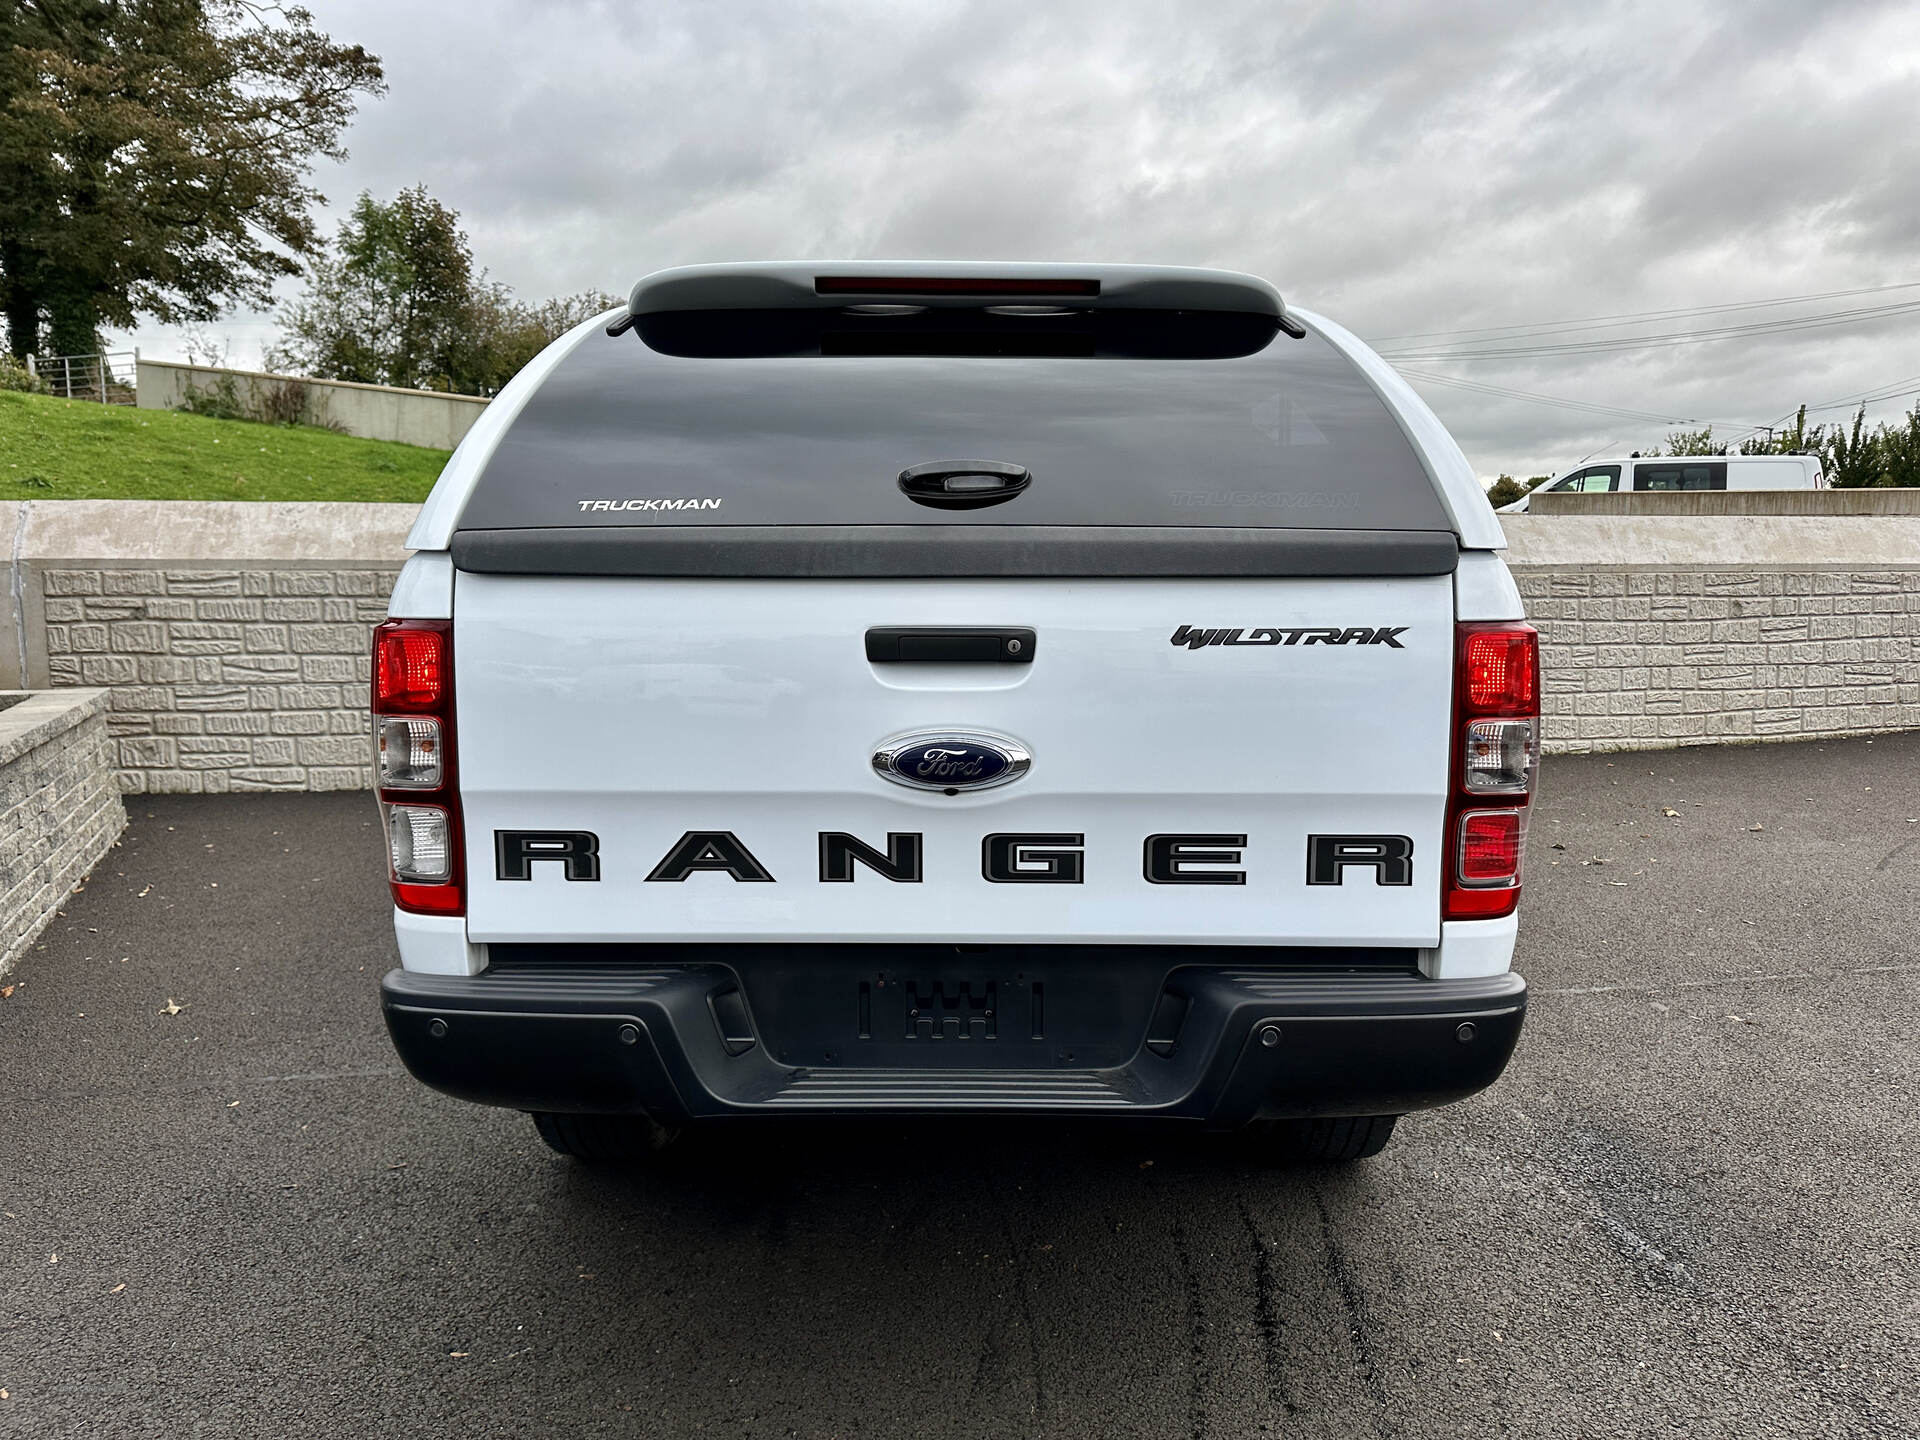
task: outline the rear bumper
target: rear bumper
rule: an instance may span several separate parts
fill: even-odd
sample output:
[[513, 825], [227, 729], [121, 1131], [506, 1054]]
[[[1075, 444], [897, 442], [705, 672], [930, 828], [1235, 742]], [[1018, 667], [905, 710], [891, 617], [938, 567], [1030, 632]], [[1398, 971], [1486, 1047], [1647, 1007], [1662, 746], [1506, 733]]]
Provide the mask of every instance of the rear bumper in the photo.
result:
[[1445, 1104], [1485, 1088], [1500, 1076], [1517, 1042], [1526, 1006], [1526, 982], [1512, 974], [1440, 981], [1402, 972], [1311, 971], [1175, 964], [1110, 1053], [1027, 1039], [1024, 999], [1017, 1027], [972, 996], [972, 1020], [948, 1018], [944, 1041], [931, 1031], [874, 1044], [848, 1006], [841, 1048], [825, 1050], [757, 1021], [744, 997], [769, 992], [726, 963], [521, 966], [462, 977], [392, 970], [381, 983], [385, 1018], [401, 1059], [421, 1082], [464, 1100], [536, 1112], [647, 1112], [669, 1122], [741, 1114], [993, 1112], [1155, 1115], [1233, 1127], [1257, 1117], [1395, 1114]]

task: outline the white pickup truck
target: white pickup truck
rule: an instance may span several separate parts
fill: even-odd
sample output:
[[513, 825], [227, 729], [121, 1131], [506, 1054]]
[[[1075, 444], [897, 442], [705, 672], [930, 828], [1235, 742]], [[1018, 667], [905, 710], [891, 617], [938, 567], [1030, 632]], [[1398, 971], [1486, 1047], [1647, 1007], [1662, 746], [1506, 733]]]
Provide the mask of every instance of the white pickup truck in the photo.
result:
[[1540, 727], [1537, 646], [1500, 553], [1504, 538], [1465, 458], [1414, 392], [1357, 339], [1244, 274], [1124, 265], [780, 265], [687, 267], [642, 279], [628, 305], [556, 341], [505, 389], [457, 450], [421, 512], [375, 648], [374, 725], [400, 964], [381, 987], [391, 1037], [414, 1075], [454, 1097], [531, 1112], [549, 1145], [583, 1160], [631, 1161], [685, 1126], [745, 1115], [963, 1112], [1134, 1115], [1259, 1132], [1277, 1153], [1346, 1161], [1379, 1151], [1399, 1114], [1460, 1099], [1497, 1079], [1519, 1037], [1526, 985], [1509, 970]]

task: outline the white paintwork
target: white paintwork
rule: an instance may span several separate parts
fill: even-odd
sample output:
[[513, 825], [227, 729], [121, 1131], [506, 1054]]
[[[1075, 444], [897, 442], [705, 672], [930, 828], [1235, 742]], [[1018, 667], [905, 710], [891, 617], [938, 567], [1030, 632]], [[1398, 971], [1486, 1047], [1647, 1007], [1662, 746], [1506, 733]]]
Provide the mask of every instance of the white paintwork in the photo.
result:
[[421, 915], [395, 908], [393, 912], [396, 938], [403, 969], [416, 972], [455, 975], [475, 975], [487, 968], [487, 946], [469, 943], [465, 919], [458, 916]]
[[458, 517], [503, 435], [548, 376], [577, 345], [624, 311], [612, 310], [580, 324], [550, 344], [516, 374], [486, 408], [452, 454], [423, 505], [405, 544], [413, 550], [447, 550]]
[[415, 553], [403, 565], [390, 598], [387, 613], [391, 619], [450, 619], [452, 615], [454, 572], [450, 555], [439, 550]]
[[[1448, 769], [1454, 599], [1449, 578], [1324, 580], [734, 581], [458, 576], [455, 582], [458, 751], [468, 852], [468, 932], [476, 941], [785, 940], [1434, 945], [1439, 941], [1438, 857]], [[888, 785], [869, 766], [875, 743], [907, 731], [946, 727], [1004, 732], [1032, 751], [1031, 774], [1003, 788], [951, 797]], [[1042, 636], [1032, 666], [874, 666], [861, 638], [869, 625], [1024, 625]], [[1141, 874], [1144, 838], [1156, 832], [1247, 833], [1245, 886], [1153, 886]], [[990, 832], [1085, 833], [1086, 875], [1082, 885], [988, 883], [981, 875], [981, 841]], [[1311, 834], [1406, 834], [1415, 842], [1415, 884], [1384, 888], [1356, 869], [1342, 886], [1306, 885], [1307, 836]], [[556, 863], [535, 864], [531, 881], [494, 880], [494, 830], [588, 830], [600, 837], [601, 882], [567, 882]], [[842, 829], [883, 850], [889, 830], [925, 834], [925, 883], [899, 884], [862, 869], [851, 885], [818, 881], [818, 831]], [[1406, 626], [1401, 648], [1315, 645], [1184, 648], [1169, 643], [1178, 626]], [[732, 830], [776, 879], [746, 884], [716, 871], [672, 883], [644, 879], [686, 830]]]
[[1621, 476], [1614, 492], [1571, 491], [1566, 493], [1628, 493], [1634, 491], [1632, 466], [1677, 459], [1724, 460], [1728, 467], [1726, 490], [1811, 490], [1828, 488], [1819, 457], [1808, 455], [1667, 457], [1644, 455], [1621, 457], [1597, 457], [1583, 461], [1496, 512], [1502, 514], [1526, 514], [1533, 494], [1556, 490], [1574, 476], [1598, 466], [1621, 466]]
[[1464, 550], [1504, 550], [1505, 537], [1473, 469], [1463, 452], [1427, 404], [1399, 374], [1363, 341], [1339, 325], [1311, 312], [1289, 308], [1287, 314], [1323, 337], [1362, 371], [1400, 427], [1430, 476]]
[[1524, 618], [1524, 609], [1518, 589], [1503, 558], [1491, 552], [1470, 551], [1461, 553], [1459, 566], [1454, 576], [1456, 619], [1475, 622], [1518, 620]]
[[1519, 918], [1516, 914], [1499, 919], [1443, 922], [1441, 943], [1438, 947], [1420, 952], [1420, 969], [1433, 979], [1455, 979], [1498, 975], [1510, 971]]

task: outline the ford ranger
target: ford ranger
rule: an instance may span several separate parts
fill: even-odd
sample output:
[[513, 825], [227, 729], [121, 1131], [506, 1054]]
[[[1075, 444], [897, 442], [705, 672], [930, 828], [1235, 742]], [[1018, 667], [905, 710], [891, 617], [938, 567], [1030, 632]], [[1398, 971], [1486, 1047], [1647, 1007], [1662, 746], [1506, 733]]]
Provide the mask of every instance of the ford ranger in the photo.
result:
[[1538, 647], [1500, 553], [1504, 537], [1465, 458], [1418, 396], [1361, 341], [1246, 274], [1134, 265], [772, 265], [684, 267], [643, 278], [625, 307], [565, 334], [514, 379], [466, 436], [422, 508], [373, 653], [373, 729], [400, 964], [381, 985], [390, 1036], [413, 1075], [453, 1097], [530, 1112], [547, 1144], [582, 1161], [633, 1161], [689, 1125], [748, 1115], [911, 1113], [1131, 1115], [1255, 1133], [1277, 1154], [1340, 1161], [1377, 1153], [1401, 1114], [1454, 1101], [1496, 1081], [1517, 1043], [1527, 992], [1510, 967], [1539, 731]]

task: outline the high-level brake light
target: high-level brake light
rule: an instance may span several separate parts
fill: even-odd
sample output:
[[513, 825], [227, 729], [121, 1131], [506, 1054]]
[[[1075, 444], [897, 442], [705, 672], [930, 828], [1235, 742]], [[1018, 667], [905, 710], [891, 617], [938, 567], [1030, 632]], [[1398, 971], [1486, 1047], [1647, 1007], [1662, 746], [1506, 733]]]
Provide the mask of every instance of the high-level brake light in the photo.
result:
[[821, 276], [815, 278], [816, 293], [823, 295], [936, 296], [957, 295], [980, 296], [1064, 296], [1097, 297], [1102, 292], [1099, 279], [955, 276], [941, 277]]
[[1449, 840], [1442, 914], [1445, 919], [1488, 919], [1511, 915], [1518, 903], [1528, 807], [1533, 792], [1540, 742], [1540, 695], [1538, 634], [1532, 627], [1518, 622], [1458, 625], [1455, 687], [1454, 768], [1447, 824]]
[[419, 913], [457, 915], [465, 912], [460, 856], [461, 824], [453, 754], [453, 687], [451, 622], [440, 620], [388, 620], [374, 630], [372, 704], [377, 788], [390, 861], [390, 887], [396, 907]]

